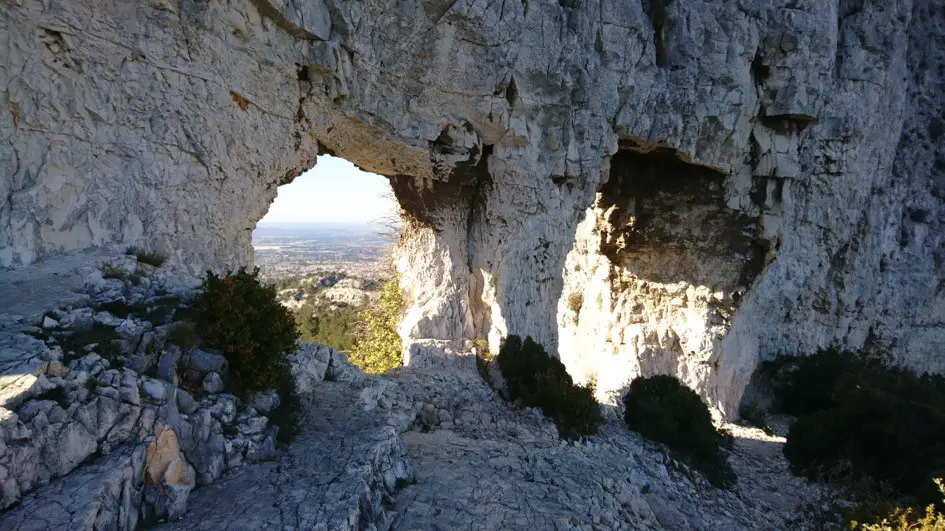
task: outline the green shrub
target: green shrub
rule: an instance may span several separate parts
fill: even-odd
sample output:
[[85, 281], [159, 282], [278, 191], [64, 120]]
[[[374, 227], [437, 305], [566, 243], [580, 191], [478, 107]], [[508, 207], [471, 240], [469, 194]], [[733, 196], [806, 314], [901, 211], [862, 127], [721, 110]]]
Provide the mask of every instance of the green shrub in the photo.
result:
[[[873, 518], [868, 522], [852, 520], [849, 527], [856, 530], [869, 531], [945, 531], [945, 514], [937, 512], [934, 504], [929, 504], [923, 512], [912, 508], [905, 509], [898, 507], [894, 508], [878, 518]], [[945, 485], [941, 478], [936, 478], [934, 482], [940, 494], [942, 505], [945, 506]]]
[[296, 350], [296, 342], [299, 336], [291, 313], [276, 300], [276, 292], [273, 286], [259, 283], [257, 267], [250, 274], [244, 267], [221, 278], [209, 271], [201, 286], [202, 292], [194, 302], [197, 333], [208, 346], [224, 351], [230, 363], [231, 373], [242, 391], [251, 392], [280, 387], [286, 378], [291, 378], [287, 356]]
[[835, 346], [820, 351], [815, 355], [804, 357], [780, 358], [774, 363], [781, 366], [787, 374], [775, 381], [772, 386], [776, 397], [776, 409], [795, 416], [814, 412], [838, 405], [834, 393], [837, 381], [845, 374], [858, 371], [860, 367], [850, 353], [842, 352]]
[[402, 342], [397, 330], [403, 318], [405, 307], [404, 295], [399, 286], [399, 280], [395, 277], [385, 283], [378, 300], [362, 312], [358, 329], [358, 338], [348, 357], [349, 361], [361, 368], [364, 372], [378, 374], [403, 365]]
[[541, 375], [538, 381], [538, 387], [532, 399], [534, 404], [555, 422], [561, 437], [567, 439], [576, 439], [584, 436], [596, 434], [599, 427], [603, 422], [599, 405], [594, 396], [594, 388], [574, 385], [569, 375], [565, 374], [560, 374], [554, 371], [547, 371]]
[[800, 416], [790, 428], [784, 450], [793, 472], [821, 481], [841, 467], [844, 473], [840, 476], [856, 478], [863, 477], [888, 486], [897, 497], [907, 504], [936, 502], [938, 498], [930, 479], [945, 475], [945, 392], [941, 377], [918, 376], [906, 370], [884, 368], [874, 363], [854, 362], [855, 367], [832, 383], [832, 391], [817, 390], [818, 394], [831, 396], [834, 405]]
[[168, 338], [168, 342], [178, 346], [182, 352], [186, 352], [196, 347], [200, 342], [200, 338], [196, 330], [195, 323], [188, 321], [184, 321], [175, 325], [170, 331]]
[[717, 486], [723, 487], [734, 483], [734, 475], [724, 455], [719, 448], [719, 434], [713, 424], [710, 412], [700, 397], [676, 378], [668, 375], [658, 375], [650, 377], [638, 377], [633, 380], [624, 399], [625, 412], [624, 417], [629, 427], [648, 439], [666, 444], [672, 450], [689, 459], [690, 463], [705, 472], [708, 480]]
[[295, 313], [297, 323], [303, 341], [327, 345], [338, 351], [348, 354], [357, 346], [362, 309], [360, 306], [348, 305], [334, 305], [322, 300], [315, 304], [307, 303]]
[[542, 346], [528, 337], [523, 342], [519, 336], [513, 335], [507, 337], [495, 359], [506, 382], [510, 400], [519, 400], [527, 407], [539, 407], [546, 416], [554, 421], [562, 438], [572, 439], [595, 434], [603, 421], [599, 406], [594, 397], [593, 388], [576, 386], [561, 361], [549, 355]]
[[96, 321], [91, 328], [84, 330], [54, 332], [53, 334], [65, 355], [73, 351], [77, 357], [85, 354], [84, 348], [88, 345], [96, 344], [94, 351], [104, 358], [111, 360], [120, 354], [120, 349], [115, 343], [119, 336], [114, 329]]
[[125, 254], [135, 256], [138, 262], [150, 265], [158, 268], [166, 262], [167, 256], [163, 254], [142, 249], [137, 247], [131, 246], [126, 249]]
[[294, 352], [299, 335], [292, 314], [276, 300], [275, 286], [259, 283], [257, 267], [250, 274], [245, 267], [221, 277], [208, 271], [202, 285], [202, 292], [194, 302], [194, 314], [197, 332], [204, 344], [224, 351], [230, 364], [230, 373], [234, 379], [237, 392], [245, 399], [251, 392], [275, 388], [280, 394], [281, 404], [270, 416], [279, 429], [280, 441], [290, 441], [297, 431], [298, 398], [295, 393], [288, 355]]

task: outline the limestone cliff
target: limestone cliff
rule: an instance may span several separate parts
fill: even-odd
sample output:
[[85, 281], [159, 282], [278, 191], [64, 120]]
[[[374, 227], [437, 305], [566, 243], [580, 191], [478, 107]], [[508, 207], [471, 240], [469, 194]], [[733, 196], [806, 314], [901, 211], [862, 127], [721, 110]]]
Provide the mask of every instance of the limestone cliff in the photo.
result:
[[576, 375], [597, 378], [601, 394], [616, 392], [636, 373], [675, 372], [724, 412], [732, 413], [760, 356], [807, 351], [834, 341], [853, 347], [890, 347], [898, 360], [920, 370], [945, 371], [945, 307], [942, 240], [945, 217], [945, 15], [933, 0], [750, 0], [708, 2], [657, 0], [336, 0], [151, 0], [143, 2], [18, 0], [0, 7], [0, 265], [20, 268], [53, 253], [117, 242], [156, 248], [190, 271], [250, 262], [250, 233], [281, 185], [313, 165], [318, 152], [333, 153], [390, 178], [407, 220], [399, 267], [413, 304], [401, 332], [410, 339], [453, 339], [528, 334], [559, 353]]

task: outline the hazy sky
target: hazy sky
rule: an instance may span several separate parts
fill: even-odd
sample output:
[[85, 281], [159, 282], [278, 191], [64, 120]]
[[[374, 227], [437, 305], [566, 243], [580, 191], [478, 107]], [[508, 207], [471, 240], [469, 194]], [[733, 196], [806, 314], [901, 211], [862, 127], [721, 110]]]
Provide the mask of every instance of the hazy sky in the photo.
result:
[[324, 155], [318, 157], [317, 165], [288, 184], [279, 187], [277, 197], [260, 223], [285, 222], [370, 222], [396, 210], [393, 201], [380, 197], [391, 189], [387, 179], [375, 174], [363, 172], [343, 159]]

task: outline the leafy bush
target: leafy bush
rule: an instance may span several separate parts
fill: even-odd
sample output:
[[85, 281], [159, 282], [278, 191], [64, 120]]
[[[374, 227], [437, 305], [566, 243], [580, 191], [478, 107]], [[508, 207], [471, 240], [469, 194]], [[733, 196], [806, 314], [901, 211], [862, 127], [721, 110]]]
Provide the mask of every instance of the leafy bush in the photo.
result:
[[646, 438], [666, 444], [670, 449], [689, 458], [691, 463], [703, 471], [712, 484], [723, 487], [734, 483], [734, 475], [719, 448], [719, 434], [713, 424], [710, 412], [700, 397], [676, 378], [668, 375], [634, 378], [624, 399], [625, 411], [624, 418], [629, 427]]
[[500, 370], [505, 380], [511, 400], [519, 400], [527, 407], [537, 407], [555, 423], [562, 438], [571, 439], [595, 434], [603, 421], [598, 404], [594, 398], [593, 388], [576, 386], [561, 361], [549, 355], [542, 346], [528, 337], [523, 342], [519, 336], [513, 335], [507, 337], [496, 358]]
[[349, 360], [367, 373], [382, 373], [392, 368], [403, 365], [402, 350], [402, 342], [397, 330], [405, 312], [405, 303], [404, 296], [399, 286], [399, 280], [395, 277], [385, 283], [377, 302], [363, 311], [361, 315], [357, 342], [350, 352]]
[[291, 379], [287, 356], [295, 351], [299, 335], [295, 327], [295, 322], [290, 312], [276, 301], [275, 287], [259, 283], [257, 267], [250, 274], [244, 267], [221, 278], [208, 270], [201, 287], [202, 292], [195, 301], [196, 331], [208, 346], [220, 349], [225, 352], [230, 363], [231, 372], [242, 391], [249, 392], [281, 387], [286, 379]]
[[[936, 511], [934, 504], [929, 504], [923, 514], [911, 508], [897, 508], [890, 514], [878, 522], [871, 524], [862, 524], [854, 520], [851, 524], [851, 529], [858, 529], [864, 531], [945, 531], [945, 514]], [[943, 505], [945, 505], [945, 484], [940, 478], [934, 480], [942, 498]]]
[[787, 374], [772, 385], [776, 398], [775, 408], [791, 415], [802, 415], [837, 406], [834, 394], [837, 381], [845, 374], [858, 371], [859, 367], [852, 354], [840, 351], [836, 346], [819, 351], [816, 355], [798, 358], [780, 358], [775, 363], [782, 366]]
[[137, 247], [131, 246], [126, 249], [125, 254], [135, 256], [138, 262], [150, 265], [158, 268], [166, 262], [167, 256], [163, 254], [142, 249]]
[[931, 478], [945, 475], [945, 398], [940, 377], [919, 376], [900, 369], [883, 369], [860, 362], [855, 370], [834, 381], [832, 396], [837, 405], [800, 416], [790, 428], [784, 450], [793, 471], [815, 480], [823, 480], [827, 472], [844, 466], [844, 476], [868, 478], [887, 485], [908, 504], [934, 502], [937, 496], [931, 484]]
[[202, 285], [202, 293], [194, 302], [197, 333], [206, 345], [224, 350], [230, 364], [230, 373], [234, 377], [238, 393], [245, 398], [252, 392], [271, 388], [280, 392], [281, 404], [271, 414], [272, 421], [280, 428], [279, 439], [286, 443], [297, 433], [298, 398], [295, 392], [288, 355], [296, 350], [296, 342], [299, 336], [292, 314], [276, 300], [275, 286], [259, 283], [257, 267], [250, 274], [244, 267], [221, 278], [208, 271]]
[[189, 321], [184, 321], [175, 325], [170, 331], [168, 337], [168, 341], [172, 344], [176, 345], [180, 348], [182, 352], [186, 352], [197, 346], [200, 342], [200, 338], [196, 330], [194, 323]]
[[296, 319], [303, 341], [327, 345], [348, 355], [357, 344], [362, 311], [359, 306], [349, 305], [336, 305], [321, 301], [317, 304], [307, 303], [296, 311]]

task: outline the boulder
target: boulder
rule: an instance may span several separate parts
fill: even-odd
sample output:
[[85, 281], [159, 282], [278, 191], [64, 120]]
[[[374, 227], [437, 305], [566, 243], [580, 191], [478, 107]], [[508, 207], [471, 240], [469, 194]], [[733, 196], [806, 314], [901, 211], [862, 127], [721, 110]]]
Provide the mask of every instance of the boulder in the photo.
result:
[[189, 493], [196, 485], [196, 474], [194, 468], [190, 465], [181, 452], [176, 433], [166, 425], [157, 425], [154, 440], [147, 446], [144, 477], [145, 491], [145, 499], [148, 503], [149, 516], [156, 519], [165, 518], [172, 520], [180, 518], [185, 512]]
[[144, 378], [140, 385], [141, 390], [152, 400], [160, 402], [165, 400], [167, 392], [167, 385], [161, 380], [150, 378]]
[[328, 346], [304, 342], [299, 342], [297, 351], [288, 356], [297, 394], [304, 394], [311, 393], [318, 384], [324, 381], [331, 361], [333, 349]]
[[267, 414], [280, 405], [281, 401], [278, 394], [274, 389], [261, 392], [255, 393], [250, 400], [250, 406], [257, 411], [263, 414]]
[[155, 372], [155, 376], [176, 386], [179, 382], [177, 367], [181, 357], [181, 352], [179, 347], [175, 345], [170, 345], [163, 350], [158, 360]]
[[202, 382], [202, 387], [205, 392], [213, 394], [222, 392], [224, 388], [224, 384], [222, 378], [215, 372], [211, 372], [206, 375]]
[[190, 381], [199, 381], [209, 373], [214, 372], [220, 374], [226, 374], [228, 365], [224, 355], [218, 351], [213, 350], [193, 349], [183, 357], [183, 365], [187, 370], [187, 375], [186, 379]]

